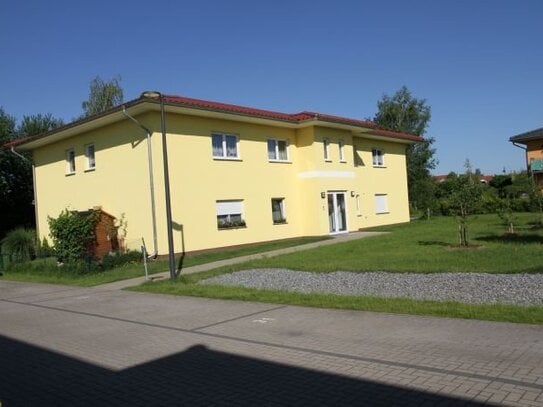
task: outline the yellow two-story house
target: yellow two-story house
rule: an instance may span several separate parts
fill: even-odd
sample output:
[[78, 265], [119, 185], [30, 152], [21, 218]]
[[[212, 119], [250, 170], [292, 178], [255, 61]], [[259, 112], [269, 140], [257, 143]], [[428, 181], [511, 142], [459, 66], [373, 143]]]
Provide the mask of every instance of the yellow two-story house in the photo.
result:
[[405, 151], [407, 145], [423, 140], [417, 136], [380, 130], [371, 122], [309, 112], [289, 114], [183, 97], [155, 94], [151, 98], [148, 94], [95, 116], [77, 121], [45, 134], [15, 142], [15, 150], [31, 150], [33, 158], [37, 228], [40, 238], [49, 238], [48, 217], [56, 217], [65, 209], [84, 211], [98, 206], [121, 222], [127, 248], [139, 249], [143, 237], [149, 250], [161, 255], [168, 253], [164, 157], [167, 152], [174, 251], [184, 252], [311, 235], [339, 234], [375, 226], [409, 221]]

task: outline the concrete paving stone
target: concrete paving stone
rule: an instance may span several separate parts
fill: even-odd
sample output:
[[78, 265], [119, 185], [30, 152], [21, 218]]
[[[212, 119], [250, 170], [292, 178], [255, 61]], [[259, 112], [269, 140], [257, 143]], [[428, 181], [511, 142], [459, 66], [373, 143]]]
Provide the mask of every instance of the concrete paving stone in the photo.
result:
[[[198, 405], [217, 404], [218, 398], [211, 399], [204, 386], [216, 377], [217, 393], [223, 395], [224, 406], [237, 402], [233, 395], [252, 404], [276, 397], [277, 388], [285, 393], [273, 400], [292, 405], [314, 400], [315, 394], [349, 405], [349, 394], [357, 394], [359, 387], [376, 394], [375, 404], [397, 399], [406, 400], [407, 405], [420, 405], [427, 401], [438, 405], [459, 404], [460, 400], [502, 398], [503, 404], [516, 398], [518, 403], [539, 402], [543, 387], [522, 381], [528, 371], [533, 372], [541, 368], [528, 359], [518, 362], [528, 354], [536, 361], [541, 360], [541, 329], [530, 325], [493, 323], [358, 312], [309, 309], [298, 307], [274, 308], [268, 304], [210, 300], [97, 290], [90, 290], [85, 298], [70, 290], [54, 292], [47, 287], [9, 286], [9, 299], [0, 295], [0, 344], [38, 356], [20, 360], [22, 370], [7, 379], [17, 389], [23, 371], [27, 376], [41, 371], [39, 383], [48, 383], [54, 365], [55, 376], [71, 378], [76, 393], [99, 397], [94, 404], [111, 404], [112, 399], [128, 405], [137, 393], [144, 402], [152, 396], [166, 404], [179, 396], [171, 394], [171, 378], [176, 377], [176, 385], [192, 388]], [[305, 390], [304, 398], [297, 399], [291, 388], [292, 383]], [[47, 363], [50, 354], [41, 350], [54, 353], [61, 363]], [[97, 396], [95, 383], [111, 390]], [[154, 385], [148, 385], [146, 371], [151, 371]], [[239, 376], [244, 382], [224, 384]], [[395, 397], [389, 400], [380, 394], [389, 392]], [[513, 338], [517, 350], [512, 351], [509, 338]], [[430, 359], [424, 350], [428, 348], [434, 350]], [[41, 405], [52, 405], [52, 399], [48, 398]], [[4, 282], [0, 282], [0, 293], [4, 294]], [[20, 392], [29, 391], [23, 382]], [[256, 366], [263, 372], [255, 377]], [[489, 374], [480, 374], [484, 366]], [[254, 383], [250, 390], [246, 382]]]

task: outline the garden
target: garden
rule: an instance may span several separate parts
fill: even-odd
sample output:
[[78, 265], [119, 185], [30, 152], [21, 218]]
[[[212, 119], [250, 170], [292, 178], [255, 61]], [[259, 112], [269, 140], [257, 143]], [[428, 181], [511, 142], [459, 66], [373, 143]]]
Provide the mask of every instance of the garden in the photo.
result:
[[309, 306], [478, 319], [543, 324], [543, 286], [539, 292], [540, 304], [526, 306], [503, 303], [473, 304], [454, 301], [434, 301], [368, 296], [339, 295], [320, 292], [304, 293], [288, 289], [279, 290], [217, 284], [202, 284], [207, 279], [244, 270], [275, 269], [304, 271], [314, 273], [330, 273], [340, 271], [363, 273], [373, 272], [434, 274], [439, 273], [486, 273], [490, 275], [530, 275], [543, 273], [543, 231], [538, 213], [514, 213], [515, 233], [510, 232], [508, 223], [496, 214], [484, 214], [471, 216], [467, 225], [470, 237], [468, 246], [460, 244], [458, 220], [453, 217], [439, 217], [417, 220], [407, 224], [384, 227], [375, 230], [390, 232], [384, 235], [345, 242], [275, 257], [259, 259], [206, 272], [180, 276], [176, 281], [164, 281], [144, 284], [132, 290], [160, 293]]
[[[1, 278], [7, 280], [82, 286], [92, 286], [144, 276], [143, 252], [123, 250], [114, 251], [100, 259], [93, 257], [89, 250], [95, 238], [94, 231], [97, 215], [91, 212], [83, 216], [76, 212], [66, 210], [57, 219], [49, 219], [52, 235], [53, 245], [49, 245], [48, 240], [37, 241], [34, 229], [17, 228], [12, 231], [1, 241], [0, 268]], [[329, 237], [306, 237], [261, 243], [248, 246], [216, 249], [184, 256], [182, 260], [182, 266], [187, 267], [258, 253], [305, 244], [330, 238]], [[170, 270], [167, 258], [147, 261], [148, 273], [152, 275]]]

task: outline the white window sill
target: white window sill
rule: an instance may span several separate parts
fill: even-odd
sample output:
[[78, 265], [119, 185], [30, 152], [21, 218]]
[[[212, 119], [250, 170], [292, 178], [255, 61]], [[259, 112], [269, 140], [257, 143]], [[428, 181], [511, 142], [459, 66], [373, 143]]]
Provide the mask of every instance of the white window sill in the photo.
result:
[[241, 226], [237, 226], [219, 227], [217, 229], [218, 231], [231, 230], [243, 229], [247, 229], [247, 226], [245, 225], [243, 226], [239, 225]]
[[286, 220], [285, 221], [277, 222], [273, 222], [273, 225], [286, 225], [289, 223]]
[[272, 159], [268, 159], [268, 162], [273, 163], [279, 163], [288, 164], [292, 164], [292, 161], [288, 160], [280, 160]]
[[332, 160], [330, 159], [326, 159], [323, 161], [328, 162], [332, 162]]
[[213, 157], [213, 160], [220, 161], [242, 161], [242, 159], [238, 157]]
[[346, 165], [347, 161], [345, 160], [341, 160], [338, 162], [343, 163], [345, 163]]
[[69, 172], [64, 174], [66, 175], [64, 176], [72, 176], [76, 174], [76, 172]]
[[92, 172], [96, 170], [96, 168], [88, 168], [83, 171], [85, 172]]
[[384, 165], [373, 165], [373, 168], [388, 168]]
[[384, 212], [381, 212], [375, 214], [377, 215], [390, 214], [390, 212], [388, 211]]

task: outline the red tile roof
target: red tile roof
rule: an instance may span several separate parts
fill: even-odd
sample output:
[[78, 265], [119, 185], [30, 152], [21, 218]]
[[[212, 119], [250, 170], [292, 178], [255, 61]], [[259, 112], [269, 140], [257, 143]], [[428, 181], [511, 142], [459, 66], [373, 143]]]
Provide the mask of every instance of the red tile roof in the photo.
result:
[[[283, 121], [293, 123], [299, 123], [310, 120], [314, 120], [360, 127], [371, 129], [368, 133], [370, 134], [393, 138], [415, 141], [423, 141], [423, 138], [415, 135], [408, 134], [378, 129], [376, 123], [369, 121], [349, 118], [307, 111], [291, 114], [225, 103], [172, 95], [163, 95], [163, 100], [165, 105], [176, 106], [220, 112], [239, 115]], [[90, 117], [73, 122], [45, 134], [14, 140], [4, 145], [6, 148], [23, 144], [30, 141], [50, 135], [109, 114], [121, 110], [123, 106], [118, 106], [109, 110]], [[158, 103], [158, 101], [143, 96], [123, 104], [127, 107], [146, 102], [151, 102]]]
[[164, 103], [167, 104], [179, 105], [196, 108], [250, 116], [280, 120], [297, 123], [308, 120], [318, 120], [349, 125], [365, 127], [372, 129], [369, 133], [388, 137], [406, 139], [416, 141], [424, 140], [418, 136], [386, 130], [377, 129], [377, 124], [370, 121], [355, 119], [320, 113], [307, 111], [291, 114], [236, 105], [198, 99], [169, 95], [164, 95]]

